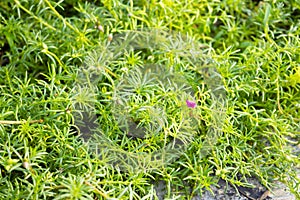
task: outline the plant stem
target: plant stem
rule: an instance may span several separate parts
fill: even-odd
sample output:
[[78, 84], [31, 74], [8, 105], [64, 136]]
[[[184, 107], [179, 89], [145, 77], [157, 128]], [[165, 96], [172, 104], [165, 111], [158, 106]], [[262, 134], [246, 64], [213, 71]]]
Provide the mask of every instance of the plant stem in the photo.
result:
[[[15, 124], [23, 124], [27, 122], [25, 121], [16, 121], [4, 120], [0, 120], [0, 124], [6, 124], [10, 125]], [[41, 119], [39, 120], [33, 120], [28, 123], [32, 123], [30, 124], [34, 123], [41, 123], [45, 120]]]

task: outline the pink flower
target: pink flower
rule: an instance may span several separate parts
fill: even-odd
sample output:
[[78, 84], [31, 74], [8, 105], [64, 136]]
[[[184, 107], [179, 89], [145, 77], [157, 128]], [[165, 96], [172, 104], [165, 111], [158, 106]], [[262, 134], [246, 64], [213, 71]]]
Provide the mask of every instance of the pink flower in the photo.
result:
[[97, 27], [99, 31], [104, 32], [104, 30], [103, 26], [99, 25]]
[[196, 106], [196, 102], [188, 100], [186, 100], [186, 105], [190, 108], [195, 108]]

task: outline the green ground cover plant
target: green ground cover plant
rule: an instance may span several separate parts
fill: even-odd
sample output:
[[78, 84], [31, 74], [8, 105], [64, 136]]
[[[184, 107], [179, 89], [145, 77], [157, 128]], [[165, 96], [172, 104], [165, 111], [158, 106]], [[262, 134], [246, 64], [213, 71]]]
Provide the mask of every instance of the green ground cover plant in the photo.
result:
[[[166, 193], [164, 199], [190, 199], [196, 195], [200, 195], [221, 179], [232, 185], [250, 187], [249, 178], [255, 176], [266, 188], [271, 188], [275, 180], [283, 181], [295, 195], [300, 200], [300, 181], [296, 171], [300, 167], [299, 151], [300, 131], [300, 37], [300, 0], [267, 1], [233, 0], [198, 1], [144, 0], [132, 1], [120, 0], [66, 1], [2, 0], [0, 4], [0, 199], [158, 199], [155, 184], [162, 179], [166, 184]], [[124, 170], [113, 164], [108, 154], [90, 150], [91, 146], [79, 135], [84, 133], [76, 123], [76, 117], [84, 104], [74, 105], [92, 94], [80, 90], [76, 84], [82, 80], [81, 74], [89, 67], [95, 66], [97, 82], [93, 86], [96, 92], [92, 99], [101, 132], [126, 152], [149, 152], [161, 148], [164, 135], [146, 136], [126, 135], [118, 123], [116, 115], [121, 115], [122, 111], [112, 112], [117, 105], [111, 103], [116, 91], [131, 91], [135, 98], [129, 98], [129, 104], [133, 107], [128, 112], [138, 124], [153, 132], [153, 121], [161, 126], [155, 129], [169, 128], [168, 142], [177, 137], [175, 129], [187, 117], [181, 114], [183, 103], [176, 100], [179, 93], [185, 90], [182, 84], [153, 82], [142, 79], [140, 68], [145, 61], [168, 66], [175, 66], [172, 76], [181, 83], [179, 76], [185, 77], [195, 93], [197, 107], [193, 111], [200, 113], [201, 119], [196, 118], [196, 124], [189, 117], [186, 121], [186, 139], [193, 133], [193, 138], [178, 157], [165, 165], [153, 165], [151, 169], [139, 170]], [[213, 120], [211, 88], [204, 81], [205, 71], [198, 71], [183, 54], [155, 49], [137, 49], [126, 52], [116, 60], [98, 61], [103, 53], [121, 33], [138, 30], [161, 30], [167, 33], [180, 33], [189, 41], [195, 42], [200, 50], [213, 61], [213, 67], [219, 72], [226, 95], [226, 101], [220, 133], [207, 153], [203, 154], [204, 139]], [[163, 107], [166, 111], [166, 118], [158, 118], [155, 114], [163, 116], [164, 111], [147, 109], [148, 104]], [[191, 128], [197, 126], [197, 131]]]

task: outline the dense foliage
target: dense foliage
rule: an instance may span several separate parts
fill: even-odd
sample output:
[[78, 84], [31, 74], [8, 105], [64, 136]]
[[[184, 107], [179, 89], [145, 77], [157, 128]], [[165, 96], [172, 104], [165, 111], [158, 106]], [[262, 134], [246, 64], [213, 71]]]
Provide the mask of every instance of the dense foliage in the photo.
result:
[[[267, 0], [263, 1], [237, 0], [194, 1], [190, 0], [175, 1], [169, 0], [105, 0], [83, 1], [62, 0], [57, 2], [49, 0], [1, 0], [0, 7], [0, 199], [156, 199], [155, 183], [160, 180], [164, 180], [166, 184], [166, 199], [186, 199], [201, 193], [222, 179], [234, 185], [251, 186], [246, 179], [250, 177], [257, 177], [264, 186], [269, 188], [276, 179], [287, 184], [292, 192], [300, 199], [300, 182], [296, 169], [299, 168], [299, 150], [295, 149], [300, 140], [300, 48], [300, 0]], [[196, 125], [200, 127], [193, 140], [182, 153], [180, 157], [165, 165], [150, 170], [132, 171], [122, 171], [103, 156], [100, 157], [89, 151], [90, 147], [80, 137], [74, 121], [77, 112], [74, 108], [74, 100], [78, 101], [77, 84], [83, 69], [87, 66], [97, 65], [104, 47], [115, 39], [117, 35], [132, 30], [157, 30], [184, 34], [198, 45], [213, 62], [215, 67], [222, 77], [221, 81], [226, 91], [226, 115], [222, 123], [221, 132], [208, 154], [202, 155], [200, 150], [203, 146], [203, 136], [211, 120], [210, 99], [209, 88], [204, 84], [196, 68], [190, 67], [187, 58], [171, 51], [166, 51], [162, 54], [154, 50], [129, 51], [117, 59], [101, 62], [100, 77], [95, 86], [96, 96], [94, 102], [101, 125], [101, 131], [127, 152], [134, 151], [138, 146], [140, 141], [146, 141], [149, 146], [142, 151], [148, 151], [161, 147], [162, 136], [135, 139], [122, 135], [112, 111], [113, 107], [108, 100], [113, 97], [114, 88], [121, 84], [120, 77], [140, 81], [138, 67], [148, 60], [165, 65], [176, 65], [176, 73], [185, 76], [198, 96], [197, 103], [197, 112], [203, 113], [203, 119]], [[170, 84], [165, 88], [156, 84], [154, 88], [148, 84], [139, 94], [142, 100], [135, 101], [139, 96], [129, 100], [138, 105], [147, 102], [154, 105], [158, 102], [168, 110], [165, 121], [175, 126], [180, 123], [180, 102], [174, 100], [182, 89]], [[156, 109], [150, 114], [141, 112], [135, 120], [145, 118], [151, 121], [154, 114], [160, 114]], [[128, 76], [124, 75], [128, 70], [135, 74]], [[175, 137], [173, 130], [170, 136]], [[138, 85], [139, 81], [131, 84]]]

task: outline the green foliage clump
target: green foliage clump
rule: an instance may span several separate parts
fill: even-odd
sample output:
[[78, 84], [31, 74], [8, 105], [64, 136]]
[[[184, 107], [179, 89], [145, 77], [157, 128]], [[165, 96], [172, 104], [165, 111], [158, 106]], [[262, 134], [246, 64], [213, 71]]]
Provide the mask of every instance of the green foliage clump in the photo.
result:
[[[299, 146], [300, 136], [299, 106], [300, 102], [300, 50], [300, 4], [299, 0], [266, 1], [238, 0], [212, 1], [132, 0], [70, 1], [1, 0], [0, 5], [0, 197], [6, 199], [158, 199], [154, 184], [163, 179], [166, 184], [165, 198], [186, 199], [202, 193], [204, 189], [211, 190], [210, 186], [216, 185], [221, 178], [232, 185], [251, 187], [248, 181], [248, 177], [257, 177], [264, 186], [271, 188], [274, 180], [279, 180], [287, 184], [296, 197], [300, 199], [298, 170], [300, 166], [299, 150], [292, 148]], [[205, 113], [199, 123], [199, 129], [193, 140], [180, 156], [172, 162], [154, 169], [142, 171], [123, 171], [111, 164], [110, 157], [104, 154], [100, 157], [89, 151], [89, 147], [78, 134], [75, 119], [79, 111], [74, 108], [74, 102], [89, 95], [78, 96], [76, 84], [81, 78], [82, 70], [88, 67], [100, 68], [101, 76], [94, 87], [96, 94], [93, 103], [96, 108], [102, 131], [121, 148], [129, 152], [135, 151], [142, 140], [149, 145], [143, 151], [152, 151], [161, 145], [161, 137], [135, 139], [122, 135], [113, 115], [111, 101], [115, 87], [122, 76], [128, 72], [137, 70], [145, 61], [176, 66], [176, 71], [186, 77], [195, 91], [199, 112]], [[209, 153], [203, 155], [204, 138], [209, 129], [212, 99], [209, 89], [197, 75], [197, 70], [190, 65], [184, 57], [171, 51], [150, 53], [145, 50], [127, 52], [118, 60], [101, 63], [95, 57], [102, 55], [103, 49], [117, 35], [130, 30], [151, 30], [158, 29], [190, 36], [209, 57], [222, 78], [222, 83], [226, 91], [226, 117], [222, 122], [221, 132]], [[149, 104], [154, 104], [160, 101], [166, 108], [168, 115], [177, 115], [176, 121], [166, 118], [167, 123], [176, 125], [180, 122], [178, 110], [168, 108], [181, 108], [171, 91], [163, 91], [162, 87], [153, 93], [151, 89], [142, 91]], [[141, 112], [135, 120], [152, 116], [145, 112]], [[96, 66], [86, 66], [89, 62]], [[143, 104], [142, 100], [135, 104]]]

